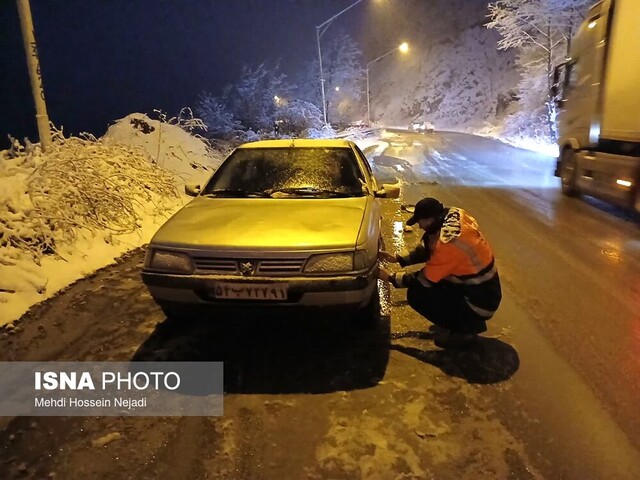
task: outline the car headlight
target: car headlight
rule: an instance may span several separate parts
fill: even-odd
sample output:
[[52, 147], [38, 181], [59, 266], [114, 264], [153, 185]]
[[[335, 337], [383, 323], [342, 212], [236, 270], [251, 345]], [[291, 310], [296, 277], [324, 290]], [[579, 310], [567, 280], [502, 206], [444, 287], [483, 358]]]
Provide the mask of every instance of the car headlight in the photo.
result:
[[145, 267], [154, 270], [172, 273], [183, 273], [188, 274], [194, 271], [193, 263], [188, 255], [184, 253], [164, 250], [148, 249], [145, 261]]
[[304, 271], [307, 273], [322, 273], [345, 272], [353, 271], [354, 260], [354, 256], [352, 252], [346, 253], [340, 253], [320, 254], [311, 256], [307, 262]]
[[369, 252], [366, 250], [358, 250], [355, 252], [353, 266], [356, 271], [368, 269], [372, 267], [375, 262], [377, 258], [377, 251], [373, 251]]

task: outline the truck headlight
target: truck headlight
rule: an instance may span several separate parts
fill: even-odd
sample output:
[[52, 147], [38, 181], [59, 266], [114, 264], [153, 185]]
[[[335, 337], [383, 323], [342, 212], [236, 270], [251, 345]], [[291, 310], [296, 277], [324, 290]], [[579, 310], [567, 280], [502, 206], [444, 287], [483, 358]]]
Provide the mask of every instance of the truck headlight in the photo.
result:
[[346, 253], [340, 253], [320, 254], [311, 256], [307, 262], [304, 271], [307, 273], [323, 273], [348, 272], [353, 270], [353, 264], [354, 256], [352, 252]]
[[193, 263], [188, 255], [184, 253], [164, 250], [148, 249], [145, 261], [145, 267], [152, 270], [161, 271], [169, 273], [181, 273], [188, 274], [194, 271]]

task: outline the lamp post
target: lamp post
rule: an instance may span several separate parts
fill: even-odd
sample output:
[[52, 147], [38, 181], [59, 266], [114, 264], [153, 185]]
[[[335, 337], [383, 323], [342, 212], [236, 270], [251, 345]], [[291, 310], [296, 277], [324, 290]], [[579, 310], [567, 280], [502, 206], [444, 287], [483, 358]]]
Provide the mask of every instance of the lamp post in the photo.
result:
[[323, 111], [323, 116], [324, 124], [327, 125], [327, 112], [325, 90], [322, 59], [321, 46], [320, 39], [330, 25], [331, 22], [344, 13], [349, 10], [362, 1], [363, 0], [356, 0], [356, 1], [344, 9], [316, 27], [317, 44], [318, 52], [320, 76], [321, 91], [321, 95]]
[[370, 87], [369, 70], [371, 65], [379, 61], [397, 50], [398, 50], [402, 53], [407, 53], [409, 48], [407, 42], [404, 42], [397, 47], [390, 50], [384, 54], [367, 63], [366, 70], [366, 79], [367, 101], [367, 116], [368, 124], [371, 125], [370, 104]]

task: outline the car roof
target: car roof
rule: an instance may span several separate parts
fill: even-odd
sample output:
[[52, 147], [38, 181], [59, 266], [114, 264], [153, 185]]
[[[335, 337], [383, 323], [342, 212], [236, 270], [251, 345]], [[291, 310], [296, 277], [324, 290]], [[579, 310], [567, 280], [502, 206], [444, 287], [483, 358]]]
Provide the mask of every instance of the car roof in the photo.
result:
[[249, 148], [303, 148], [307, 147], [326, 148], [346, 148], [351, 147], [352, 143], [351, 141], [342, 139], [282, 139], [278, 140], [265, 140], [246, 143], [236, 147], [240, 149]]

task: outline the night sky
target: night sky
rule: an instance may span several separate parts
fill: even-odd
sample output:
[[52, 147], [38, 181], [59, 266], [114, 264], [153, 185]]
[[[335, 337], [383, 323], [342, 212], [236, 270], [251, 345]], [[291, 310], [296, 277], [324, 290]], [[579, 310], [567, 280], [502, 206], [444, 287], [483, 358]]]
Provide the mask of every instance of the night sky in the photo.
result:
[[[285, 73], [292, 75], [303, 63], [316, 57], [315, 26], [351, 4], [350, 0], [31, 0], [31, 5], [50, 119], [57, 125], [63, 125], [66, 134], [86, 131], [102, 136], [110, 122], [135, 111], [148, 112], [158, 108], [173, 116], [184, 106], [194, 106], [200, 92], [206, 90], [216, 94], [228, 83], [235, 81], [244, 64], [255, 66], [264, 61], [275, 62], [279, 60]], [[33, 105], [15, 0], [0, 0], [0, 149], [8, 146], [7, 133], [21, 139], [26, 136], [37, 138]], [[332, 27], [349, 32], [358, 41], [367, 11], [373, 5], [366, 0], [340, 17]]]

